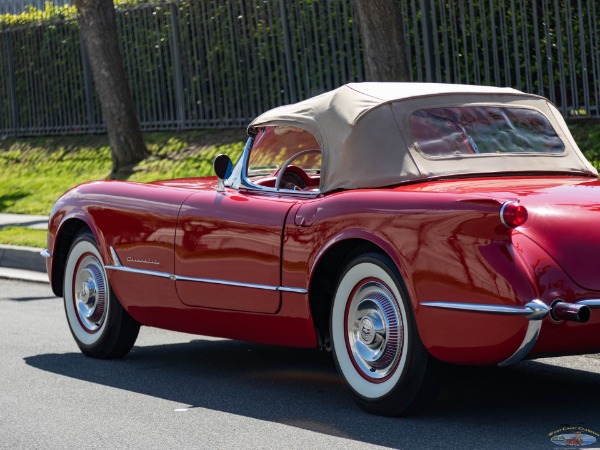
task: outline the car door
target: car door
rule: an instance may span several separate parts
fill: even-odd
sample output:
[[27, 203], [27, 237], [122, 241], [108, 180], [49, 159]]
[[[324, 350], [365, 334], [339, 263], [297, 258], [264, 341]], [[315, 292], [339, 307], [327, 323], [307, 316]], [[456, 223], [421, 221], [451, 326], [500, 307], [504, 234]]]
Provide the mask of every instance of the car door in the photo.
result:
[[185, 305], [226, 310], [273, 314], [279, 310], [282, 290], [298, 292], [298, 288], [281, 285], [281, 262], [283, 231], [287, 216], [293, 205], [318, 196], [321, 161], [319, 145], [310, 133], [295, 127], [272, 126], [263, 128], [250, 138], [242, 156], [228, 180], [228, 189], [219, 184], [213, 190], [201, 191], [187, 198], [180, 209], [176, 230], [175, 249], [176, 288], [180, 299]]
[[188, 306], [265, 313], [276, 313], [280, 306], [280, 264], [283, 226], [288, 212], [296, 201], [293, 197], [264, 195], [260, 192], [239, 192], [230, 188], [222, 192], [200, 192], [189, 197], [180, 210], [176, 233], [175, 254], [176, 287], [181, 301]]

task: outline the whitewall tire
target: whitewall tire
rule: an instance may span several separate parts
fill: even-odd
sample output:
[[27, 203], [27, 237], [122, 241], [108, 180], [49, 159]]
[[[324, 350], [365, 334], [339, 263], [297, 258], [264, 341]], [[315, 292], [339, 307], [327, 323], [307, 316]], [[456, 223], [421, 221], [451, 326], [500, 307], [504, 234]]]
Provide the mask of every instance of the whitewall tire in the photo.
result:
[[432, 361], [420, 340], [414, 319], [411, 305], [402, 282], [390, 259], [378, 253], [367, 253], [351, 259], [343, 270], [334, 295], [331, 313], [330, 330], [335, 361], [339, 372], [353, 394], [355, 401], [366, 411], [379, 415], [395, 416], [413, 412], [425, 405], [435, 394], [431, 381]]
[[72, 244], [66, 261], [63, 290], [65, 311], [71, 332], [77, 344], [83, 353], [89, 356], [100, 358], [114, 358], [124, 356], [133, 347], [139, 331], [139, 324], [124, 310], [110, 287], [98, 248], [93, 236], [89, 230], [85, 230], [78, 235]]

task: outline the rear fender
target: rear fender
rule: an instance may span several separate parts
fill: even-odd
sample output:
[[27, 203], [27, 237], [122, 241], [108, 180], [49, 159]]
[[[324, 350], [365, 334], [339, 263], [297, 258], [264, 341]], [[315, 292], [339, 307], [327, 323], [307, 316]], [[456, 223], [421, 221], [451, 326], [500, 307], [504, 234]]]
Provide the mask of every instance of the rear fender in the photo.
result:
[[[312, 284], [315, 270], [326, 254], [335, 246], [346, 241], [354, 240], [358, 243], [362, 243], [369, 244], [376, 247], [382, 252], [391, 258], [404, 280], [408, 274], [402, 272], [402, 262], [400, 256], [391, 243], [375, 233], [369, 230], [361, 228], [352, 228], [343, 231], [331, 237], [318, 252], [314, 257], [313, 261], [310, 268], [310, 280], [309, 284]], [[340, 261], [338, 264], [343, 265], [344, 262]]]

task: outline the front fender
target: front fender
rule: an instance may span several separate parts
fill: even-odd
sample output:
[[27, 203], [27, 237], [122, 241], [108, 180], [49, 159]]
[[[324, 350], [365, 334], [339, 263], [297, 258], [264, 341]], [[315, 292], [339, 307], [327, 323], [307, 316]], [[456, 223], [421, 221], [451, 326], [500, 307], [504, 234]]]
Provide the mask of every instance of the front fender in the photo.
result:
[[46, 267], [51, 287], [55, 295], [63, 296], [63, 278], [66, 261], [71, 245], [77, 234], [81, 229], [86, 227], [90, 229], [99, 245], [99, 249], [104, 262], [106, 262], [108, 254], [103, 250], [106, 248], [103, 236], [96, 225], [93, 218], [81, 205], [77, 200], [80, 186], [77, 186], [60, 197], [54, 205], [49, 218], [47, 238], [47, 248], [51, 257], [46, 259]]

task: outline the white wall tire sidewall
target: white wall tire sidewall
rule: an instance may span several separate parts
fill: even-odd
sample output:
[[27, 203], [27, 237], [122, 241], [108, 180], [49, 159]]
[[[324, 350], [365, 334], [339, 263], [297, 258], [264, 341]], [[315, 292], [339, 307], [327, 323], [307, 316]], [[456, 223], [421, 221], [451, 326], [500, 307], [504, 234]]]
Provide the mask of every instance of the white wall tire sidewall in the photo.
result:
[[[408, 349], [412, 344], [408, 326], [408, 317], [403, 298], [395, 282], [389, 274], [380, 266], [370, 262], [361, 262], [349, 269], [343, 277], [335, 294], [331, 319], [331, 329], [333, 345], [339, 368], [350, 387], [359, 395], [366, 399], [373, 400], [380, 398], [390, 393], [398, 384], [406, 369]], [[359, 282], [367, 278], [378, 278], [389, 288], [396, 299], [398, 308], [402, 316], [403, 336], [403, 346], [397, 368], [390, 378], [380, 383], [370, 382], [359, 373], [353, 364], [346, 345], [345, 326], [345, 313], [346, 305], [352, 292]]]
[[[105, 319], [101, 327], [92, 334], [82, 326], [77, 316], [77, 312], [75, 308], [75, 300], [73, 297], [73, 280], [75, 276], [76, 265], [82, 255], [90, 253], [94, 255], [100, 263], [102, 260], [99, 252], [96, 246], [88, 240], [80, 240], [71, 250], [69, 254], [65, 270], [64, 287], [64, 302], [67, 319], [72, 332], [78, 342], [88, 347], [96, 345], [102, 338], [106, 330], [110, 313], [110, 290], [107, 288], [107, 293], [106, 306], [107, 310]], [[106, 275], [102, 266], [103, 273], [106, 281]]]

